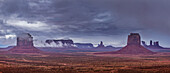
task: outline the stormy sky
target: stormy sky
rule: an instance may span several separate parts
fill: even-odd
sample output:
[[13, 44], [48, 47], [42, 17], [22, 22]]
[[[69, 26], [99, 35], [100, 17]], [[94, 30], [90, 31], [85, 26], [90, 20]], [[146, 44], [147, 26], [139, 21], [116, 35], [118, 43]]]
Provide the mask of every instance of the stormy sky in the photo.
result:
[[94, 44], [98, 44], [101, 40], [106, 44], [104, 45], [122, 46], [126, 45], [127, 35], [132, 32], [139, 32], [143, 40], [149, 43], [149, 40], [160, 41], [161, 46], [170, 47], [170, 19], [170, 0], [0, 0], [0, 46], [7, 45], [15, 45], [16, 39], [16, 35], [22, 33], [29, 33], [33, 35], [36, 44], [38, 44], [37, 41], [48, 39], [72, 39], [76, 42], [86, 42], [86, 43], [90, 42]]

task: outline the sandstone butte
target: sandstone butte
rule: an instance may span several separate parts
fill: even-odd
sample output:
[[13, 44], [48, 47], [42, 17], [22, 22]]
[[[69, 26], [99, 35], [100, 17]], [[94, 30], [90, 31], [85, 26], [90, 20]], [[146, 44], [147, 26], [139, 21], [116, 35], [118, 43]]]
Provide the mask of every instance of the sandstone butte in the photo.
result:
[[24, 33], [17, 36], [17, 45], [13, 48], [9, 50], [9, 52], [16, 53], [38, 53], [42, 52], [38, 49], [34, 47], [33, 42], [33, 37], [28, 33]]

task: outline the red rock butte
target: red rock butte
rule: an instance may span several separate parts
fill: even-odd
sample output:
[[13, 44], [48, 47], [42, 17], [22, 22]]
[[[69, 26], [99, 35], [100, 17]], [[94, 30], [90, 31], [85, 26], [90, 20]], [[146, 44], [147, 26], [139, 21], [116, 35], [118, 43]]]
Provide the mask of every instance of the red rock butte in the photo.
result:
[[139, 34], [140, 33], [131, 33], [128, 37], [128, 41], [126, 46], [119, 50], [113, 53], [118, 54], [153, 54], [155, 53], [145, 48], [141, 45], [141, 38]]
[[9, 50], [9, 52], [16, 53], [38, 53], [42, 52], [38, 49], [34, 47], [33, 42], [33, 37], [28, 33], [24, 33], [17, 36], [17, 46], [16, 46], [13, 48]]

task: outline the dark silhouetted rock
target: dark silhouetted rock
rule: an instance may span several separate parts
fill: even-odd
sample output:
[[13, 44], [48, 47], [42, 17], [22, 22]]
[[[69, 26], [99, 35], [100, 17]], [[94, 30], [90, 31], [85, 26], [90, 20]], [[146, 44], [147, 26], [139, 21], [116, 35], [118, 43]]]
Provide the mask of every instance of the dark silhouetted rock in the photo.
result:
[[91, 43], [74, 43], [74, 44], [77, 48], [84, 49], [94, 48], [93, 44]]
[[144, 47], [147, 46], [145, 41], [142, 41], [142, 43]]
[[9, 50], [10, 52], [19, 53], [38, 53], [42, 52], [38, 49], [34, 47], [33, 42], [33, 37], [28, 33], [23, 33], [25, 34], [21, 34], [17, 36], [17, 46], [16, 46]]
[[159, 41], [153, 42], [153, 44], [151, 39], [150, 41], [150, 45], [148, 45], [144, 42], [146, 41], [142, 41], [142, 43], [145, 48], [152, 49], [168, 49], [166, 48], [165, 48], [159, 45]]
[[155, 46], [159, 46], [159, 41], [157, 41], [155, 42], [154, 43]]
[[105, 48], [105, 47], [102, 41], [101, 40], [100, 44], [98, 44], [97, 48]]
[[104, 48], [110, 49], [114, 49], [116, 48], [111, 45], [109, 45]]
[[142, 46], [141, 45], [141, 39], [139, 34], [137, 33], [131, 33], [128, 37], [128, 41], [126, 46], [119, 50], [113, 53], [120, 54], [153, 54], [155, 53], [147, 49]]
[[150, 45], [152, 45], [152, 40], [150, 40]]

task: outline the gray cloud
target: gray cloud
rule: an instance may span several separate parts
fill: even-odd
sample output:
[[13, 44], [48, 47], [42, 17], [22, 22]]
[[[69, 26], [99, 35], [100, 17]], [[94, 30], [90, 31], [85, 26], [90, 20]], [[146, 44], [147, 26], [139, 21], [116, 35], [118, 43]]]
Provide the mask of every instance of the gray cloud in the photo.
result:
[[[0, 26], [1, 30], [0, 35], [3, 36], [11, 34], [16, 34], [24, 32], [28, 32], [32, 34], [36, 37], [36, 36], [40, 36], [48, 38], [58, 38], [63, 37], [78, 38], [86, 40], [86, 39], [90, 39], [91, 37], [103, 37], [103, 39], [96, 39], [94, 38], [94, 40], [103, 40], [108, 37], [110, 37], [109, 38], [119, 36], [126, 35], [131, 32], [139, 32], [143, 34], [143, 36], [147, 37], [143, 39], [154, 37], [151, 39], [158, 39], [155, 37], [150, 35], [163, 35], [160, 37], [169, 36], [170, 36], [168, 31], [170, 26], [169, 23], [170, 16], [169, 15], [170, 10], [169, 7], [169, 1], [165, 0], [109, 0], [0, 0], [0, 21]], [[123, 37], [119, 39], [122, 40], [122, 38], [126, 38], [126, 36]], [[105, 42], [113, 42], [108, 40]], [[87, 38], [87, 36], [90, 37], [90, 38]], [[163, 39], [159, 39], [157, 40], [161, 40]], [[97, 42], [92, 42], [95, 43]]]

